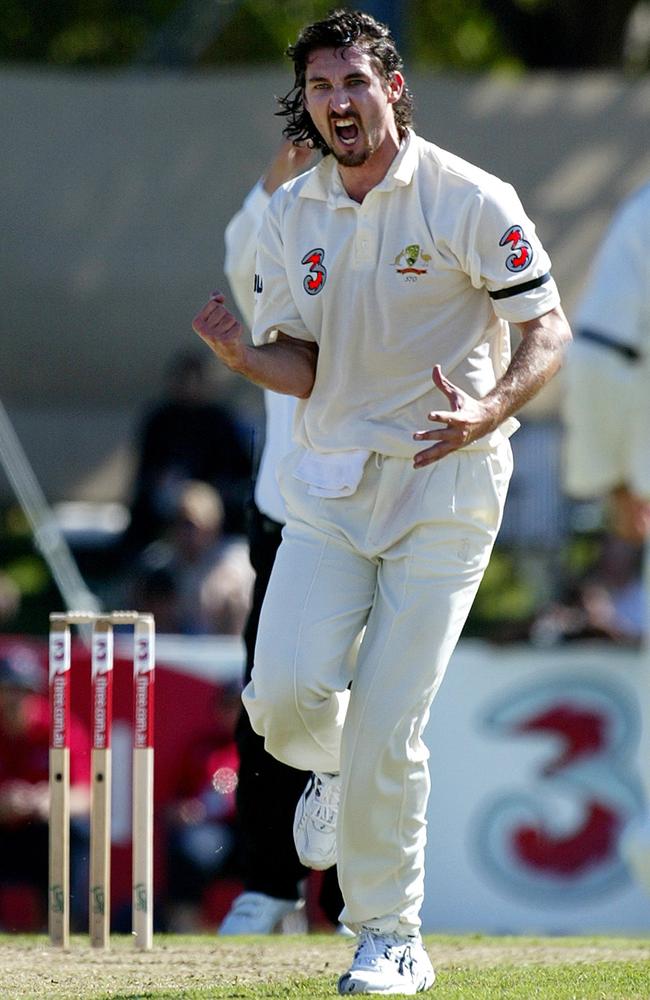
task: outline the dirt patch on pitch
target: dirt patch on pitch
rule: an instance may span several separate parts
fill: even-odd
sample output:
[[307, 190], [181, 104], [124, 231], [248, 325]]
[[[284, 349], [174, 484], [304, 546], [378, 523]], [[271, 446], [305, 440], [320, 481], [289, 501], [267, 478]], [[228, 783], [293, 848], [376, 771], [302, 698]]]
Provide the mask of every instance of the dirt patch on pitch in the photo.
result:
[[[72, 1000], [100, 996], [137, 1000], [164, 991], [206, 990], [220, 986], [275, 980], [290, 980], [340, 974], [349, 963], [355, 945], [340, 937], [316, 935], [309, 937], [281, 937], [250, 939], [157, 939], [154, 950], [144, 954], [134, 950], [130, 940], [114, 939], [111, 952], [95, 952], [80, 940], [66, 953], [50, 948], [43, 939], [3, 939], [0, 945], [0, 980], [3, 1000]], [[649, 959], [650, 947], [646, 941], [614, 938], [588, 940], [562, 939], [498, 939], [427, 937], [426, 945], [436, 968], [487, 967], [498, 965], [557, 964], [603, 961], [640, 961]]]

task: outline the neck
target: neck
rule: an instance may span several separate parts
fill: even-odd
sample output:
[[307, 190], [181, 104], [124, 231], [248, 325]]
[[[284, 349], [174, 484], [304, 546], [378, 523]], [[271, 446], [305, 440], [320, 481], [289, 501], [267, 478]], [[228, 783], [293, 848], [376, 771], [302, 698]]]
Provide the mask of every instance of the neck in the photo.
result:
[[400, 148], [400, 139], [396, 132], [388, 135], [366, 162], [358, 166], [352, 167], [338, 163], [338, 168], [343, 186], [351, 199], [361, 203], [369, 192], [383, 180]]

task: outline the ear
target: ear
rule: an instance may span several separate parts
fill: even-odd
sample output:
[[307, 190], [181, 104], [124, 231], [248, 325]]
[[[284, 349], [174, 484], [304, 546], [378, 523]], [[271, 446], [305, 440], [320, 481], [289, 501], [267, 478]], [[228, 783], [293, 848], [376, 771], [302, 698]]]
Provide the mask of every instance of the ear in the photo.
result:
[[399, 71], [395, 71], [388, 83], [388, 97], [389, 103], [394, 104], [401, 98], [405, 85], [405, 79]]

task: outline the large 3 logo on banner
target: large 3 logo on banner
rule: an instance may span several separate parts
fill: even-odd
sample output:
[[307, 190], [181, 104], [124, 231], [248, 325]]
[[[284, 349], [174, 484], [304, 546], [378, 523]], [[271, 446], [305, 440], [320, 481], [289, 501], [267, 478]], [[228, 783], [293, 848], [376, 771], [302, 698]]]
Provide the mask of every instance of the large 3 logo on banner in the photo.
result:
[[606, 892], [627, 881], [628, 875], [617, 851], [621, 829], [641, 808], [641, 789], [632, 763], [640, 732], [637, 703], [622, 689], [594, 679], [565, 678], [532, 683], [509, 692], [487, 710], [481, 721], [493, 737], [528, 741], [535, 760], [530, 780], [521, 788], [508, 788], [506, 774], [503, 791], [482, 808], [472, 825], [476, 838], [474, 849], [482, 869], [510, 894], [529, 902], [569, 905]]

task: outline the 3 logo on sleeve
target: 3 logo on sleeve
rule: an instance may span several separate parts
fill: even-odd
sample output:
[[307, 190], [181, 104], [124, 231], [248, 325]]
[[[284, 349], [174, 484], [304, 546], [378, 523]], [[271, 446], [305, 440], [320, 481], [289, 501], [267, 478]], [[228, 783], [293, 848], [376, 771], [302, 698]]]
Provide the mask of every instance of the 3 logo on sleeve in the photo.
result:
[[513, 225], [504, 233], [499, 242], [499, 247], [509, 246], [512, 251], [506, 259], [506, 267], [512, 272], [519, 272], [524, 270], [533, 262], [533, 251], [531, 245], [525, 238], [522, 227], [518, 225]]

